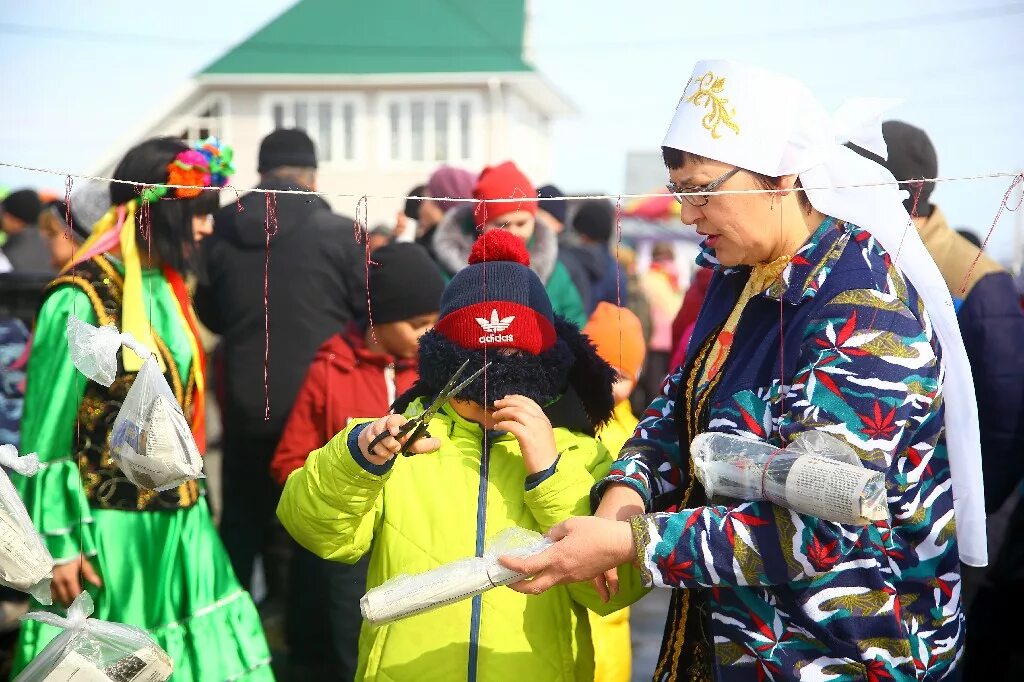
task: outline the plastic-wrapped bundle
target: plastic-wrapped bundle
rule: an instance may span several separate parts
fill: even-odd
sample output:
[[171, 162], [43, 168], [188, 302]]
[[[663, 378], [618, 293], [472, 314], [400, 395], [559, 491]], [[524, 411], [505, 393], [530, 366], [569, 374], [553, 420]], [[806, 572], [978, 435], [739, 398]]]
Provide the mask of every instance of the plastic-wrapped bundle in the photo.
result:
[[[51, 584], [54, 561], [33, 524], [18, 493], [4, 471], [0, 473], [0, 583], [32, 595], [43, 604], [51, 604]], [[0, 445], [0, 466], [26, 476], [34, 476], [40, 468], [39, 458], [33, 453], [20, 458], [13, 445]]]
[[495, 536], [482, 557], [475, 557], [459, 560], [420, 574], [397, 576], [368, 591], [360, 601], [362, 616], [372, 625], [381, 625], [460, 601], [482, 593], [492, 588], [517, 582], [529, 577], [512, 571], [497, 563], [500, 556], [531, 556], [549, 548], [553, 542], [535, 532], [517, 527], [504, 529]]
[[137, 486], [158, 491], [171, 489], [186, 481], [204, 477], [202, 470], [203, 463], [187, 421], [152, 355], [147, 358], [129, 390], [113, 424], [111, 439], [111, 457], [128, 479]]
[[173, 662], [148, 633], [137, 627], [90, 618], [94, 608], [91, 596], [83, 591], [71, 605], [65, 618], [46, 612], [31, 612], [22, 619], [34, 620], [65, 630], [44, 648], [16, 679], [15, 682], [162, 682], [169, 679], [173, 671]]
[[847, 444], [821, 431], [810, 431], [800, 435], [786, 448], [781, 449], [764, 442], [723, 433], [711, 432], [698, 435], [691, 444], [691, 455], [696, 475], [710, 496], [717, 495], [749, 501], [766, 500], [795, 511], [838, 523], [863, 525], [889, 520], [884, 473], [865, 468], [856, 452]]
[[120, 333], [112, 323], [98, 328], [70, 314], [67, 325], [67, 336], [70, 354], [74, 366], [88, 378], [109, 388], [116, 377], [117, 365], [117, 352], [123, 344], [144, 359], [153, 353], [128, 332]]

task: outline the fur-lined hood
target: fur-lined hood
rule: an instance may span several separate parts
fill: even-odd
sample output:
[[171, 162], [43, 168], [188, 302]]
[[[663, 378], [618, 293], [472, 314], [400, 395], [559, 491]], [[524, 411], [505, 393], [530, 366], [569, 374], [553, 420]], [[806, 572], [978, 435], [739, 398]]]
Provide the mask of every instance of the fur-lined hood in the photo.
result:
[[[448, 211], [434, 232], [433, 246], [438, 262], [451, 276], [466, 266], [471, 249], [479, 234], [475, 228], [472, 204], [463, 204]], [[527, 245], [531, 262], [530, 266], [544, 284], [548, 282], [556, 266], [558, 258], [558, 247], [557, 234], [538, 216], [533, 237]]]

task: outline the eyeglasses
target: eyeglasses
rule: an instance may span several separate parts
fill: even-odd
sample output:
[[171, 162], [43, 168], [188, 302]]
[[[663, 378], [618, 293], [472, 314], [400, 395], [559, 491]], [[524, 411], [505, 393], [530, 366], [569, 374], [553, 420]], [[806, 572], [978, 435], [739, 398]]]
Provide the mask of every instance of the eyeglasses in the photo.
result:
[[682, 187], [670, 182], [666, 186], [678, 203], [682, 204], [684, 200], [691, 205], [695, 207], [702, 207], [708, 204], [710, 196], [700, 193], [712, 192], [718, 189], [723, 183], [742, 170], [739, 168], [734, 168], [706, 185]]

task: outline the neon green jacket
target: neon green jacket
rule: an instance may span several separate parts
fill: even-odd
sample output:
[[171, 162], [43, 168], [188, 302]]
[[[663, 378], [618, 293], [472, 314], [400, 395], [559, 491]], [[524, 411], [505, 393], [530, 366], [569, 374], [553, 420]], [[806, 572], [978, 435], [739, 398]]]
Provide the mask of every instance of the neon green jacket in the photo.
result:
[[[519, 443], [509, 434], [489, 438], [491, 447], [485, 447], [482, 429], [445, 406], [429, 424], [429, 432], [442, 441], [439, 451], [412, 457], [397, 457], [388, 471], [374, 466], [348, 448], [356, 421], [320, 449], [311, 453], [304, 467], [293, 472], [286, 483], [277, 514], [299, 543], [324, 558], [351, 563], [371, 551], [367, 590], [397, 575], [419, 573], [459, 559], [482, 554], [483, 547], [502, 529], [518, 526], [542, 532], [573, 515], [589, 515], [589, 490], [607, 471], [612, 460], [607, 450], [592, 438], [559, 427], [554, 430], [559, 456], [553, 471], [528, 491]], [[593, 679], [593, 653], [586, 607], [605, 615], [629, 604], [644, 594], [636, 568], [630, 565], [620, 568], [620, 594], [609, 603], [602, 603], [590, 583], [556, 587], [541, 595], [529, 597], [506, 588], [495, 588], [478, 597], [375, 628], [362, 624], [357, 680], [465, 680], [485, 682], [518, 679], [528, 682]], [[415, 402], [409, 412], [422, 411]]]

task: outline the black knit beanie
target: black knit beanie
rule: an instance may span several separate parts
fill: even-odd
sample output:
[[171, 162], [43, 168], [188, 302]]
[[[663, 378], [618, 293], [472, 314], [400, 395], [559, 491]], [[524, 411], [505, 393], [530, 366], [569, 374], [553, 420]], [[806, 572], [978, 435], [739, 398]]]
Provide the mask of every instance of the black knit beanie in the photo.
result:
[[258, 173], [265, 173], [284, 166], [307, 168], [317, 168], [317, 158], [314, 144], [308, 135], [300, 129], [277, 129], [263, 139], [260, 146], [258, 156]]
[[615, 215], [615, 210], [612, 204], [606, 200], [585, 200], [579, 205], [573, 218], [573, 227], [576, 232], [598, 243], [606, 243], [610, 241], [614, 231]]
[[565, 222], [567, 214], [567, 202], [563, 200], [551, 200], [551, 199], [564, 197], [564, 193], [557, 187], [551, 184], [540, 187], [537, 191], [539, 199], [538, 204], [538, 208], [545, 211], [562, 223]]
[[38, 195], [34, 190], [28, 189], [23, 189], [11, 193], [2, 202], [4, 212], [27, 223], [32, 224], [36, 223], [42, 208], [42, 203]]
[[382, 324], [411, 319], [419, 316], [438, 312], [442, 293], [444, 289], [444, 282], [437, 265], [422, 246], [414, 243], [403, 242], [389, 244], [373, 251], [369, 274], [369, 295], [373, 322]]

